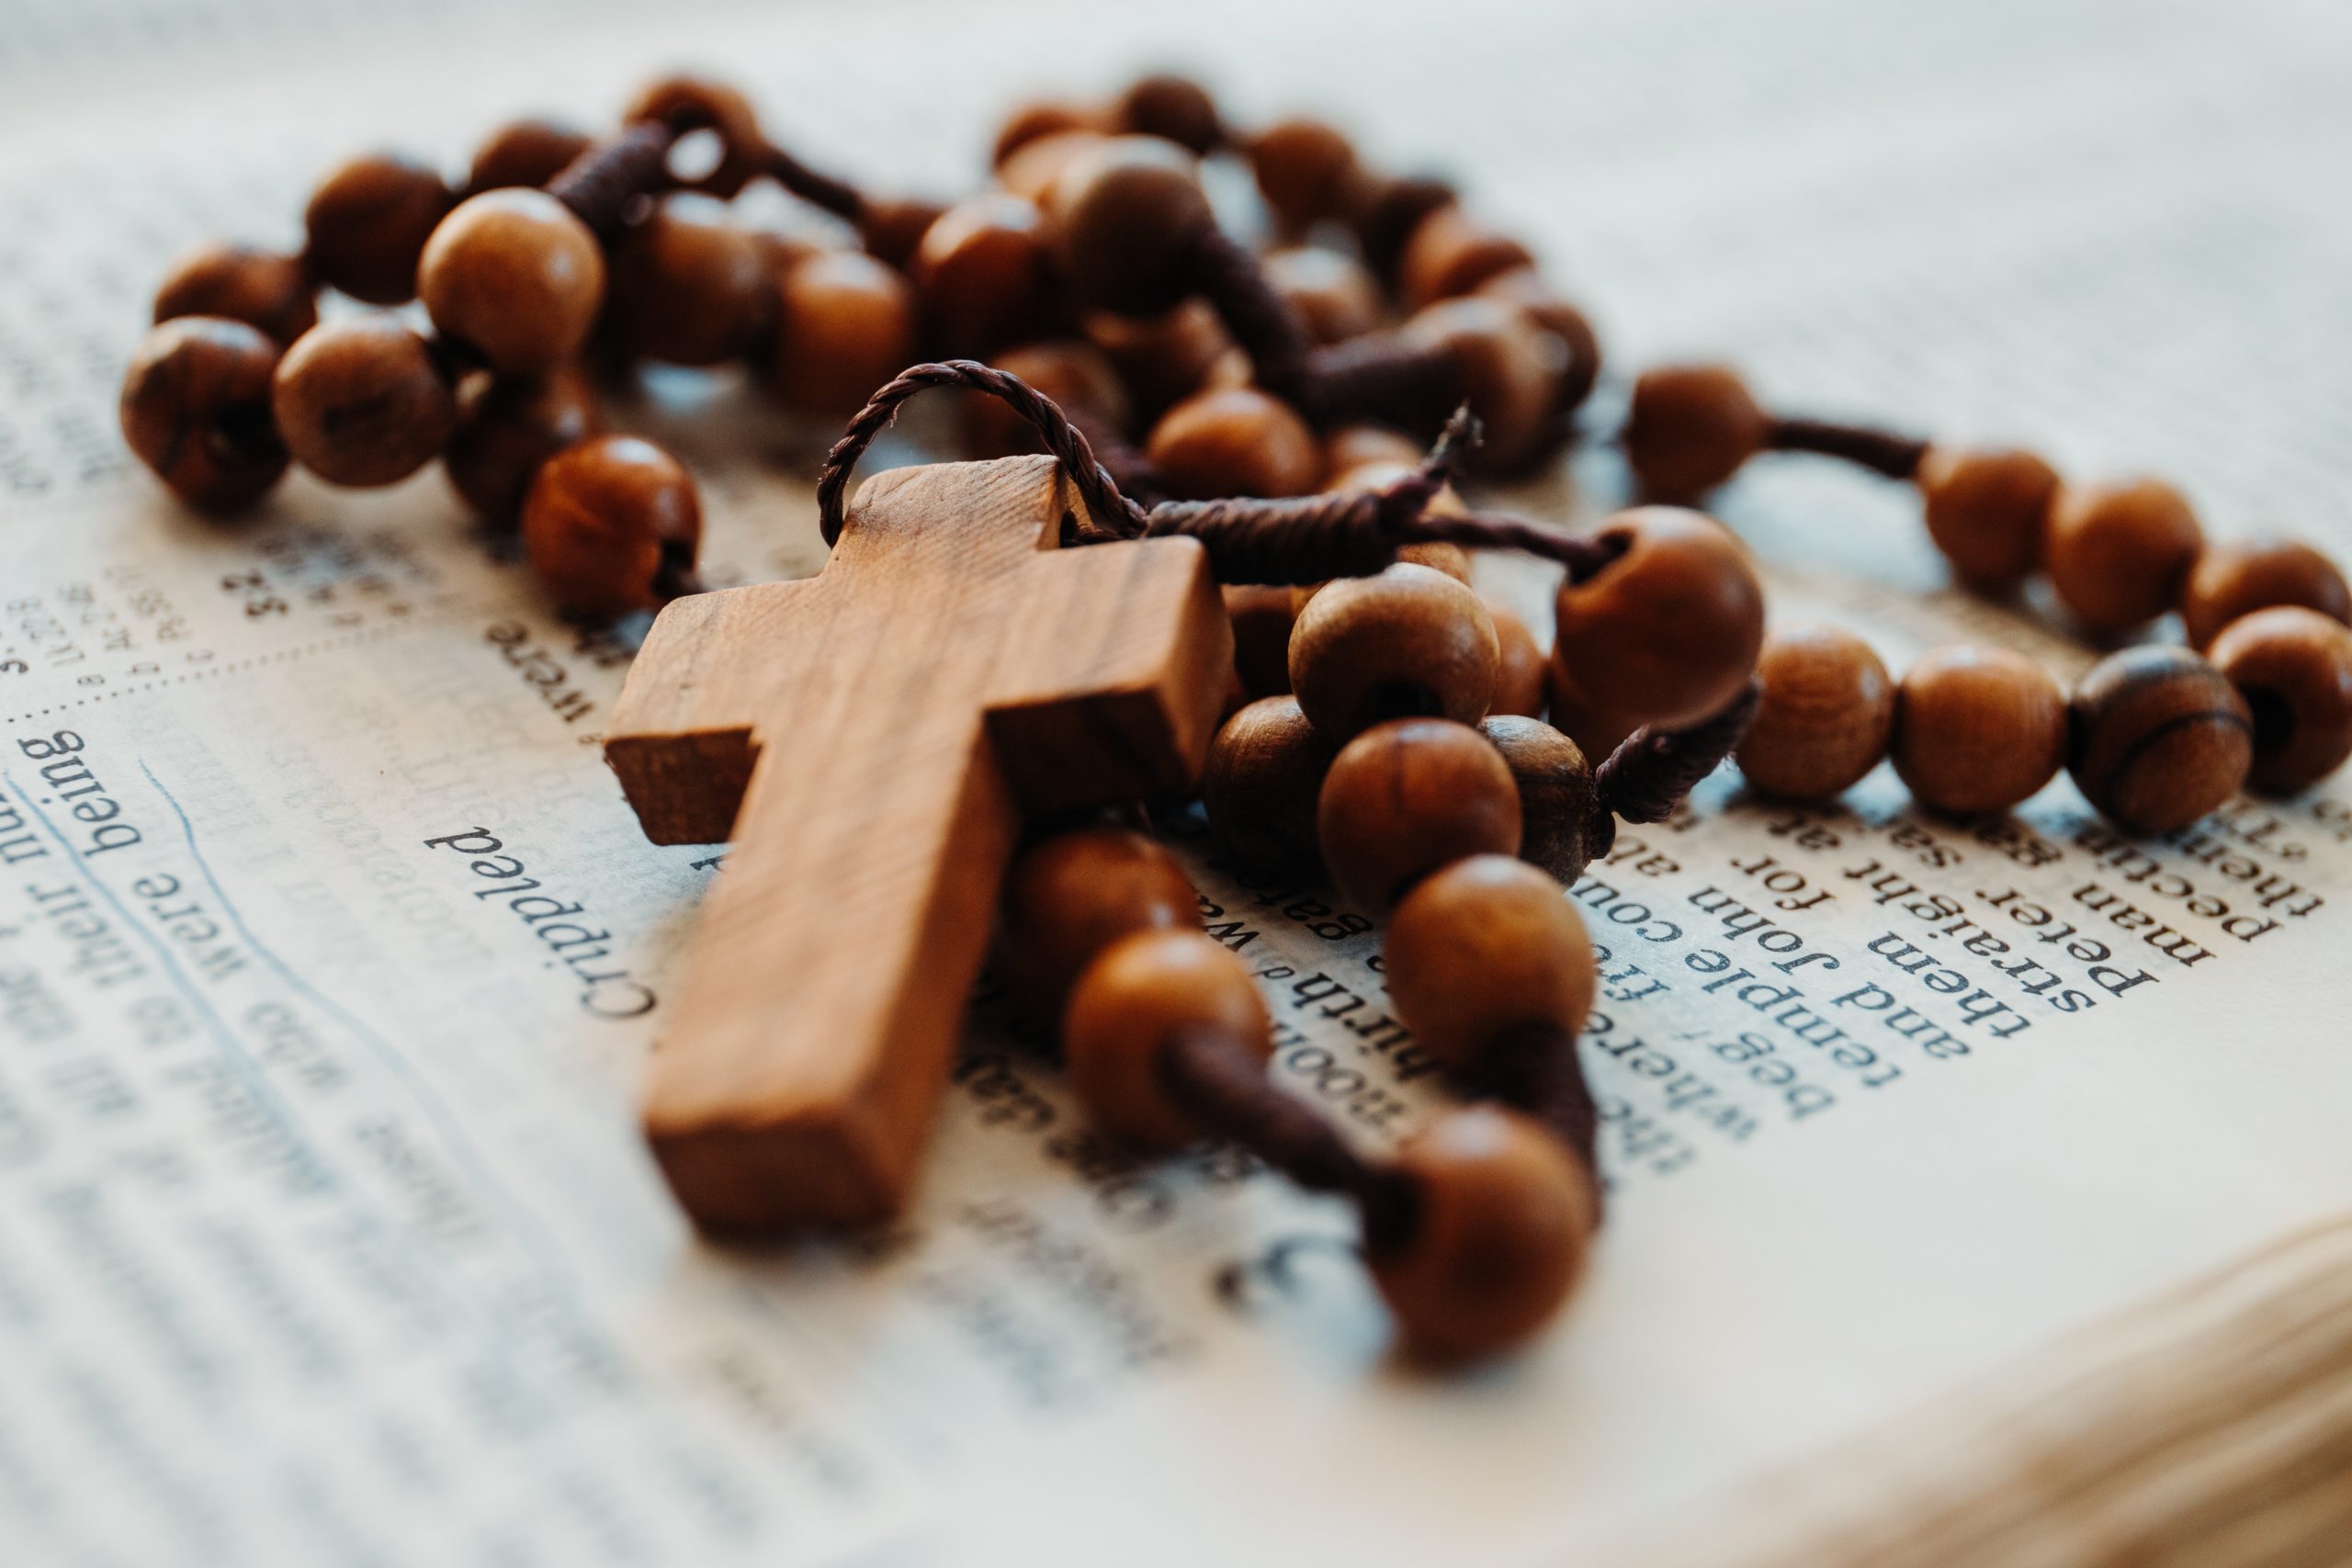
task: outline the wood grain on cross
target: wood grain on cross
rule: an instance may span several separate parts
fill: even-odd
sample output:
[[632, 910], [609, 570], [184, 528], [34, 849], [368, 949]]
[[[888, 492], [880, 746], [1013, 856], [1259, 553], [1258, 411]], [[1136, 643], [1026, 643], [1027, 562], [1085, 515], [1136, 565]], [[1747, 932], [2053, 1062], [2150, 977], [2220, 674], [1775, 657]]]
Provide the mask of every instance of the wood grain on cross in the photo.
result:
[[697, 917], [680, 1000], [653, 1053], [643, 1107], [648, 1138], [674, 1191], [706, 1230], [741, 1235], [887, 1219], [904, 1205], [936, 1111], [1023, 814], [1186, 794], [1197, 780], [1230, 663], [1230, 630], [1200, 547], [1183, 538], [1058, 548], [1063, 515], [1085, 513], [1055, 459], [1038, 457], [890, 470], [868, 480], [820, 576], [686, 597], [663, 610], [629, 673], [605, 750], [649, 837], [660, 843], [737, 841]]

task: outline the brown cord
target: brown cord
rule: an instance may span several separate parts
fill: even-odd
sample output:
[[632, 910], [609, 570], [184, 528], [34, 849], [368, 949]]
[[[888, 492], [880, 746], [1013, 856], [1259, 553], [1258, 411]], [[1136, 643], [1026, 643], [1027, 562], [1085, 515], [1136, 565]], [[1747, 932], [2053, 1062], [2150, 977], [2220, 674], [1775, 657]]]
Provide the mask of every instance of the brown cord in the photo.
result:
[[1664, 821], [1694, 786], [1728, 757], [1753, 720], [1761, 696], [1761, 684], [1751, 677], [1736, 696], [1720, 711], [1681, 730], [1662, 730], [1646, 725], [1623, 739], [1595, 772], [1595, 793], [1601, 808], [1632, 824]]
[[1474, 1091], [1524, 1111], [1545, 1122], [1584, 1164], [1598, 1204], [1600, 1199], [1598, 1157], [1599, 1114], [1577, 1055], [1575, 1036], [1555, 1020], [1532, 1020], [1504, 1031], [1491, 1042], [1479, 1070], [1471, 1076]]
[[855, 186], [808, 166], [785, 149], [767, 142], [756, 150], [757, 167], [790, 193], [856, 225], [866, 214], [867, 199]]
[[1311, 389], [1311, 415], [1321, 423], [1369, 420], [1422, 431], [1439, 426], [1461, 401], [1464, 389], [1459, 366], [1453, 354], [1440, 347], [1409, 344], [1394, 332], [1370, 333], [1311, 352], [1306, 372]]
[[1191, 287], [1214, 308], [1231, 335], [1250, 358], [1254, 380], [1267, 391], [1300, 408], [1316, 407], [1309, 367], [1309, 342], [1306, 330], [1291, 302], [1271, 285], [1257, 256], [1210, 220], [1196, 233], [1183, 261]]
[[631, 207], [639, 198], [666, 187], [672, 181], [666, 160], [678, 133], [662, 121], [644, 121], [633, 124], [614, 137], [586, 149], [550, 181], [546, 190], [573, 213], [602, 243], [609, 243], [626, 222]]
[[1769, 424], [1765, 444], [1767, 449], [1808, 452], [1841, 458], [1894, 479], [1913, 479], [1929, 445], [1926, 441], [1871, 428], [1809, 419], [1773, 418]]

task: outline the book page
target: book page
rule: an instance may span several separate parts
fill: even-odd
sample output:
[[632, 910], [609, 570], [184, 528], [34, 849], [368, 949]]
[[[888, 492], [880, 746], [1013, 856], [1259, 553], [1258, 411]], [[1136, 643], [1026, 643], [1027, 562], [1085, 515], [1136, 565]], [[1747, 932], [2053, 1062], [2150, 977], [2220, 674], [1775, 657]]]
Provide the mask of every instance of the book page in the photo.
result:
[[[2132, 7], [2002, 0], [1935, 17], [1860, 3], [1353, 6], [1347, 17], [1208, 0], [1176, 16], [1034, 0], [987, 6], [326, 6], [28, 5], [0, 63], [0, 1510], [16, 1563], [654, 1563], [1632, 1560], [1679, 1525], [2050, 1344], [2352, 1205], [2343, 964], [2352, 788], [2231, 806], [2160, 841], [2117, 837], [2063, 778], [2011, 818], [1962, 824], [1920, 814], [1884, 770], [1827, 810], [1756, 802], [1725, 770], [1670, 824], [1630, 830], [1571, 892], [1603, 955], [1603, 998], [1581, 1050], [1600, 1107], [1611, 1215], [1579, 1299], [1533, 1350], [1468, 1379], [1399, 1367], [1340, 1204], [1300, 1196], [1227, 1150], [1136, 1164], [1090, 1131], [1028, 1021], [984, 985], [918, 1205], [887, 1235], [734, 1250], [693, 1236], [642, 1149], [631, 1107], [721, 848], [648, 845], [598, 751], [630, 643], [554, 617], [523, 568], [488, 550], [436, 472], [375, 493], [291, 481], [253, 524], [223, 528], [175, 508], [121, 450], [113, 398], [164, 265], [199, 238], [292, 245], [309, 184], [345, 151], [396, 145], [456, 165], [500, 118], [549, 109], [600, 125], [645, 74], [686, 61], [739, 80], [803, 156], [882, 187], [951, 192], [972, 183], [993, 118], [1025, 90], [1098, 92], [1169, 61], [1204, 73], [1238, 118], [1325, 111], [1393, 167], [1449, 167], [1592, 309], [1615, 372], [1674, 355], [1733, 358], [1775, 406], [2038, 446], [2070, 473], [2162, 472], [2223, 537], [2281, 529], [2347, 556], [2352, 221], [2326, 193], [2352, 147], [2346, 23], [2325, 6]], [[1169, 825], [1218, 936], [1252, 964], [1278, 1019], [1280, 1079], [1377, 1148], [1453, 1102], [1385, 1003], [1374, 923], [1325, 889], [1237, 877], [1184, 818]], [[1993, 607], [1947, 591], [1907, 491], [1795, 458], [1759, 462], [1715, 504], [1766, 564], [1775, 623], [1828, 616], [1863, 630], [1891, 664], [1959, 638], [2011, 643], [2071, 676], [2090, 660], [2033, 605]], [[677, 449], [703, 483], [715, 583], [808, 575], [823, 565], [809, 481], [829, 431], [796, 429], [736, 377], [661, 372], [612, 415]], [[1516, 499], [1537, 516], [1589, 521], [1623, 494], [1600, 449]], [[1543, 619], [1540, 573], [1480, 566]], [[868, 466], [935, 453], [916, 418]], [[489, 844], [521, 881], [473, 870]]]

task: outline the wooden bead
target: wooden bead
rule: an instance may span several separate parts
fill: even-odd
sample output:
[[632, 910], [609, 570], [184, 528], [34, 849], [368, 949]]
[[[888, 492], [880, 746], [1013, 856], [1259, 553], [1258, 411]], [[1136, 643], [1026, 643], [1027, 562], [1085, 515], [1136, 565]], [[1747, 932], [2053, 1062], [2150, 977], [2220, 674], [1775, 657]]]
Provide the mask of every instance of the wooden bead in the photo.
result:
[[735, 221], [728, 204], [700, 193], [676, 192], [662, 197], [641, 221], [632, 224], [616, 244], [608, 260], [607, 322], [631, 354], [675, 365], [709, 366], [729, 362], [747, 351], [763, 329], [775, 301], [766, 248], [756, 235]]
[[1517, 853], [1521, 835], [1520, 802], [1509, 766], [1477, 729], [1447, 719], [1405, 718], [1376, 725], [1351, 739], [1332, 760], [1317, 802], [1317, 839], [1334, 883], [1346, 897], [1373, 912], [1385, 911], [1423, 876], [1464, 855]]
[[1414, 230], [1398, 262], [1398, 286], [1407, 308], [1416, 310], [1435, 302], [1473, 292], [1491, 278], [1532, 267], [1535, 259], [1522, 243], [1470, 217], [1459, 205], [1445, 205], [1430, 213]]
[[2233, 621], [2256, 611], [2279, 605], [2301, 605], [2341, 623], [2352, 622], [2352, 592], [2333, 562], [2319, 551], [2301, 542], [2278, 540], [2215, 545], [2202, 551], [2190, 573], [2181, 597], [2180, 609], [2188, 642], [2203, 649]]
[[776, 341], [770, 367], [774, 384], [786, 405], [805, 417], [831, 421], [846, 418], [914, 358], [916, 301], [904, 277], [881, 261], [854, 251], [820, 252], [789, 268], [775, 281], [778, 298]]
[[1106, 140], [1103, 131], [1089, 129], [1070, 129], [1047, 134], [1025, 143], [996, 168], [996, 184], [1007, 193], [1042, 206], [1059, 176], [1075, 158]]
[[183, 502], [205, 510], [226, 511], [255, 500], [277, 482], [287, 468], [288, 455], [273, 426], [269, 399], [280, 345], [247, 322], [217, 317], [185, 315], [158, 325], [146, 335], [127, 370], [119, 403], [119, 423], [130, 449]]
[[2004, 649], [1954, 647], [1929, 651], [1910, 667], [1900, 683], [1890, 752], [1898, 773], [1920, 805], [1962, 815], [2006, 811], [2028, 799], [2053, 777], [2064, 755], [2067, 728], [2067, 703], [2056, 682], [2033, 660]]
[[1155, 73], [1139, 78], [1124, 92], [1112, 107], [1111, 122], [1124, 132], [1158, 136], [1174, 142], [1195, 154], [1206, 154], [1225, 141], [1224, 126], [1215, 102], [1206, 90], [1192, 78], [1170, 73]]
[[1078, 131], [1100, 135], [1107, 130], [1103, 115], [1092, 107], [1064, 99], [1035, 100], [1017, 107], [1001, 126], [991, 147], [990, 167], [1001, 169], [1023, 149], [1049, 137]]
[[1860, 637], [1839, 627], [1815, 624], [1776, 633], [1765, 642], [1757, 668], [1763, 694], [1756, 715], [1734, 755], [1750, 785], [1764, 794], [1801, 801], [1826, 801], [1858, 783], [1887, 753], [1895, 711], [1895, 687], [1879, 657]]
[[2037, 455], [2018, 450], [1983, 450], [1931, 446], [1922, 457], [1914, 480], [1922, 496], [1927, 529], [1959, 580], [1973, 586], [1996, 591], [2014, 588], [2040, 565], [2049, 512], [2061, 482], [2057, 471]]
[[2334, 773], [2352, 753], [2352, 632], [2317, 611], [2292, 605], [2260, 610], [2233, 621], [2211, 644], [2211, 661], [2246, 699], [2253, 728], [2253, 755], [2248, 779], [2255, 787], [2277, 794], [2295, 794]]
[[605, 266], [594, 235], [566, 207], [540, 190], [508, 188], [480, 194], [460, 204], [433, 232], [418, 266], [418, 290], [435, 324], [444, 334], [479, 354], [495, 371], [511, 376], [542, 376], [576, 355], [594, 322], [605, 294]]
[[1063, 1043], [1070, 1083], [1091, 1118], [1114, 1135], [1142, 1149], [1169, 1152], [1197, 1141], [1204, 1132], [1166, 1092], [1159, 1063], [1171, 1042], [1189, 1030], [1213, 1030], [1261, 1062], [1272, 1057], [1272, 1019], [1245, 962], [1199, 931], [1156, 931], [1129, 935], [1109, 947], [1082, 972], [1063, 1018]]
[[924, 198], [900, 197], [876, 197], [864, 201], [856, 221], [861, 242], [869, 254], [903, 272], [911, 266], [924, 233], [948, 210], [944, 204]]
[[386, 486], [405, 478], [442, 453], [457, 423], [458, 409], [451, 376], [433, 348], [418, 333], [390, 315], [369, 315], [326, 322], [299, 339], [277, 363], [271, 402], [280, 435], [295, 460], [329, 483], [356, 487]]
[[1285, 694], [1289, 692], [1288, 647], [1295, 618], [1291, 590], [1287, 587], [1257, 585], [1225, 585], [1221, 591], [1234, 636], [1235, 667], [1245, 692], [1252, 698]]
[[1485, 602], [1498, 637], [1498, 662], [1495, 692], [1488, 707], [1491, 714], [1540, 718], [1545, 705], [1547, 658], [1528, 625], [1516, 612], [1489, 599]]
[[2197, 653], [2177, 647], [2143, 646], [2121, 650], [2100, 660], [2078, 682], [2070, 708], [2069, 771], [2086, 799], [2110, 819], [2135, 833], [2167, 832], [2195, 821], [2235, 795], [2247, 778], [2254, 741], [2249, 706], [2223, 674]]
[[1719, 711], [1737, 694], [1754, 669], [1763, 637], [1763, 595], [1747, 550], [1729, 531], [1705, 515], [1679, 508], [1650, 506], [1616, 513], [1597, 536], [1623, 551], [1585, 581], [1564, 582], [1556, 597], [1557, 628], [1554, 656], [1555, 705], [1563, 687], [1574, 693], [1573, 705], [1672, 728], [1689, 724]]
[[[1107, 356], [1089, 343], [1074, 339], [1055, 339], [1003, 351], [990, 361], [1075, 414], [1092, 414], [1114, 429], [1125, 426], [1128, 408], [1125, 391]], [[967, 396], [958, 411], [967, 448], [976, 457], [989, 457], [1042, 450], [1036, 430], [999, 399], [975, 394]]]
[[1267, 283], [1290, 304], [1312, 342], [1328, 344], [1360, 335], [1378, 326], [1383, 308], [1379, 283], [1360, 262], [1338, 251], [1319, 246], [1298, 246], [1273, 251], [1262, 260]]
[[357, 299], [379, 305], [401, 304], [417, 296], [420, 256], [434, 231], [450, 210], [456, 197], [435, 170], [395, 154], [377, 153], [352, 159], [331, 172], [313, 193], [305, 213], [306, 254], [312, 271], [326, 284]]
[[1400, 562], [1370, 578], [1336, 580], [1311, 597], [1298, 615], [1289, 648], [1290, 687], [1319, 732], [1337, 743], [1382, 720], [1408, 716], [1439, 716], [1470, 725], [1485, 715], [1492, 699], [1500, 653], [1491, 617], [1475, 592], [1429, 567]]
[[1137, 319], [1105, 311], [1088, 312], [1080, 322], [1085, 336], [1106, 355], [1130, 393], [1136, 415], [1148, 418], [1200, 390], [1247, 383], [1250, 375], [1247, 355], [1233, 341], [1214, 310], [1204, 299], [1192, 299], [1160, 316]]
[[1102, 827], [1059, 833], [1034, 844], [1015, 859], [1005, 879], [998, 945], [1003, 976], [1035, 1018], [1058, 1021], [1071, 987], [1086, 966], [1113, 942], [1139, 931], [1200, 929], [1199, 897], [1172, 855], [1151, 838], [1127, 829]]
[[456, 491], [481, 516], [508, 528], [518, 523], [525, 499], [540, 466], [551, 457], [598, 434], [603, 426], [600, 406], [587, 377], [576, 367], [566, 367], [543, 379], [495, 379], [466, 407], [443, 455], [444, 467]]
[[1646, 499], [1672, 502], [1693, 502], [1731, 478], [1764, 445], [1770, 423], [1741, 378], [1726, 366], [1657, 367], [1637, 378], [1622, 439], [1625, 455]]
[[472, 159], [467, 184], [469, 194], [508, 187], [543, 188], [592, 145], [592, 137], [571, 126], [544, 118], [526, 118], [502, 125], [482, 142]]
[[1236, 495], [1279, 497], [1305, 494], [1314, 489], [1321, 466], [1321, 451], [1309, 426], [1287, 403], [1253, 388], [1241, 387], [1200, 392], [1171, 407], [1151, 430], [1146, 454], [1173, 496], [1182, 499], [1213, 499]]
[[629, 436], [605, 435], [577, 445], [544, 462], [527, 494], [522, 517], [526, 558], [560, 606], [585, 615], [610, 616], [659, 607], [658, 582], [665, 570], [692, 566], [702, 529], [698, 493], [691, 475], [674, 458], [649, 442]]
[[1598, 975], [1592, 944], [1561, 883], [1521, 859], [1482, 853], [1456, 861], [1423, 878], [1396, 906], [1383, 943], [1384, 976], [1396, 1012], [1431, 1056], [1457, 1071], [1476, 1071], [1497, 1039], [1514, 1028], [1532, 1023], [1558, 1024], [1571, 1038], [1581, 1030], [1593, 1004]]
[[1304, 231], [1317, 221], [1343, 216], [1356, 201], [1363, 179], [1352, 143], [1332, 126], [1312, 118], [1295, 118], [1275, 122], [1250, 139], [1246, 150], [1261, 192], [1281, 227], [1293, 231]]
[[719, 156], [705, 173], [678, 182], [684, 187], [723, 199], [731, 199], [762, 172], [763, 159], [768, 144], [749, 100], [735, 89], [704, 78], [678, 74], [651, 83], [633, 98], [622, 113], [624, 125], [650, 121], [666, 124], [685, 136], [708, 131], [718, 141]]
[[1417, 1199], [1411, 1229], [1402, 1239], [1370, 1247], [1367, 1258], [1374, 1280], [1394, 1314], [1407, 1353], [1437, 1363], [1454, 1363], [1507, 1352], [1529, 1341], [1556, 1314], [1580, 1278], [1600, 1211], [1592, 1177], [1557, 1138], [1534, 1120], [1513, 1111], [1484, 1106], [1453, 1111], [1401, 1145], [1396, 1164], [1412, 1181]]
[[1418, 311], [1402, 328], [1403, 341], [1417, 347], [1442, 351], [1454, 366], [1464, 400], [1483, 423], [1483, 438], [1476, 458], [1486, 468], [1508, 473], [1521, 468], [1555, 445], [1566, 356], [1556, 337], [1542, 330], [1518, 307], [1490, 297], [1474, 296], [1443, 300]]
[[1556, 653], [1547, 663], [1547, 721], [1571, 739], [1589, 760], [1601, 761], [1645, 722], [1641, 717], [1591, 704], [1566, 676]]
[[1306, 871], [1320, 863], [1316, 825], [1319, 795], [1334, 750], [1307, 722], [1294, 696], [1281, 695], [1252, 701], [1224, 721], [1210, 747], [1204, 773], [1203, 797], [1209, 828], [1216, 841], [1245, 870], [1266, 873]]
[[1042, 216], [1033, 202], [999, 191], [971, 197], [947, 209], [925, 231], [912, 263], [912, 279], [921, 295], [925, 320], [944, 352], [961, 356], [980, 355], [1036, 333], [1048, 316], [1050, 276]]
[[1357, 469], [1381, 463], [1407, 470], [1420, 462], [1424, 452], [1419, 445], [1403, 434], [1382, 426], [1360, 423], [1340, 426], [1324, 436], [1325, 489], [1343, 488], [1332, 481]]
[[1432, 213], [1456, 203], [1457, 192], [1444, 180], [1418, 175], [1390, 176], [1361, 172], [1346, 217], [1368, 264], [1383, 279], [1394, 280], [1404, 250], [1421, 223]]
[[207, 243], [182, 256], [168, 272], [155, 297], [153, 320], [158, 323], [187, 315], [220, 317], [245, 322], [284, 346], [317, 324], [316, 286], [302, 259], [243, 245]]
[[2102, 635], [2120, 633], [2154, 620], [2174, 606], [2202, 547], [2201, 528], [2185, 499], [2169, 486], [2151, 479], [2117, 486], [2062, 486], [2052, 506], [2044, 541], [2044, 564], [2052, 587], [2069, 612], [2088, 630]]
[[1586, 752], [1566, 734], [1535, 718], [1499, 714], [1481, 721], [1480, 731], [1501, 756], [1512, 777], [1521, 805], [1521, 836], [1519, 856], [1566, 886], [1575, 884], [1591, 860], [1605, 852], [1614, 836], [1614, 819], [1598, 804], [1593, 769]]
[[1563, 412], [1581, 407], [1594, 388], [1603, 360], [1596, 333], [1585, 314], [1555, 290], [1532, 266], [1498, 273], [1479, 285], [1474, 292], [1514, 304], [1560, 341], [1566, 358], [1558, 401]]
[[1077, 153], [1061, 171], [1043, 204], [1052, 222], [1056, 254], [1079, 299], [1091, 308], [1145, 317], [1167, 311], [1193, 291], [1188, 268], [1193, 240], [1215, 222], [1192, 155], [1173, 143], [1149, 135], [1106, 138]]

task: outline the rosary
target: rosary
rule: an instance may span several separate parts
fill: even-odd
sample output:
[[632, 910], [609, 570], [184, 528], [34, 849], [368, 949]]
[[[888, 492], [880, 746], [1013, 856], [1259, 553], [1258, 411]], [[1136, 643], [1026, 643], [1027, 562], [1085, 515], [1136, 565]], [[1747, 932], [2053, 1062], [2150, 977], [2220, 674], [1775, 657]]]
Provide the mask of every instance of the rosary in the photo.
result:
[[[1334, 128], [1303, 118], [1241, 133], [1193, 82], [1151, 75], [1108, 104], [1030, 104], [1000, 129], [988, 189], [949, 205], [873, 195], [811, 168], [769, 140], [740, 94], [697, 78], [654, 83], [604, 140], [541, 120], [501, 128], [454, 188], [433, 168], [387, 154], [346, 162], [311, 197], [300, 254], [210, 244], [171, 270], [120, 396], [129, 446], [189, 506], [233, 518], [298, 463], [332, 485], [389, 486], [437, 458], [464, 502], [519, 548], [555, 604], [592, 618], [657, 610], [608, 730], [605, 756], [654, 842], [737, 842], [700, 915], [681, 1002], [648, 1066], [643, 1123], [670, 1187], [707, 1233], [751, 1236], [887, 1220], [908, 1201], [990, 938], [1021, 1005], [1057, 1026], [1069, 1084], [1094, 1122], [1144, 1156], [1220, 1138], [1357, 1211], [1367, 1267], [1412, 1354], [1456, 1363], [1525, 1344], [1570, 1296], [1603, 1213], [1594, 1107], [1576, 1056], [1597, 964], [1566, 888], [1627, 823], [1662, 821], [1727, 756], [1759, 794], [1829, 801], [1886, 758], [1921, 806], [1955, 815], [2006, 812], [2066, 770], [2093, 807], [2135, 834], [2184, 828], [2246, 787], [2296, 793], [2352, 755], [2352, 592], [2330, 560], [2301, 543], [2209, 544], [2185, 499], [2162, 481], [2079, 485], [2029, 451], [1967, 448], [1765, 411], [1728, 367], [1659, 367], [1635, 379], [1617, 444], [1645, 502], [1583, 536], [1464, 503], [1456, 481], [1531, 471], [1576, 441], [1601, 358], [1586, 318], [1442, 181], [1376, 172]], [[1962, 584], [2008, 594], [2037, 570], [2082, 631], [2114, 639], [2177, 612], [2189, 646], [2125, 646], [2065, 690], [2034, 661], [1997, 648], [1939, 649], [1894, 679], [1862, 638], [1832, 626], [1765, 632], [1764, 595], [1745, 546], [1692, 505], [1764, 452], [1813, 452], [1917, 487], [1928, 533]], [[1198, 798], [1220, 850], [1243, 869], [1321, 876], [1386, 923], [1382, 963], [1395, 1013], [1469, 1099], [1386, 1154], [1366, 1154], [1268, 1076], [1273, 1024], [1247, 964], [1203, 930], [1199, 898], [1147, 815]], [[818, 480], [829, 565], [812, 580], [704, 592], [695, 479], [654, 444], [604, 431], [596, 387], [642, 363], [748, 364], [791, 415], [845, 426]], [[909, 398], [956, 390], [969, 461], [882, 472], [846, 500], [857, 458]], [[1471, 587], [1472, 550], [1527, 552], [1563, 568], [1553, 644]], [[1255, 251], [1221, 227], [1199, 177], [1204, 159], [1238, 161], [1254, 175], [1275, 243]], [[836, 244], [754, 226], [729, 202], [764, 180], [842, 220]], [[318, 315], [322, 288], [380, 310]]]

